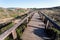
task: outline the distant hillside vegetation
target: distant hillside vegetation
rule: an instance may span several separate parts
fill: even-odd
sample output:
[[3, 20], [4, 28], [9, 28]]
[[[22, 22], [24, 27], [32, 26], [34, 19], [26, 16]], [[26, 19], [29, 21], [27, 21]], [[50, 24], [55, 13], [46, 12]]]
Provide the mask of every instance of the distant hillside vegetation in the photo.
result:
[[38, 10], [40, 10], [46, 14], [53, 19], [53, 17], [55, 21], [56, 19], [56, 23], [60, 25], [60, 6], [56, 7], [48, 8], [42, 8]]
[[0, 6], [0, 20], [2, 18], [6, 18], [19, 16], [24, 14], [29, 11], [29, 9], [19, 8], [1, 8]]

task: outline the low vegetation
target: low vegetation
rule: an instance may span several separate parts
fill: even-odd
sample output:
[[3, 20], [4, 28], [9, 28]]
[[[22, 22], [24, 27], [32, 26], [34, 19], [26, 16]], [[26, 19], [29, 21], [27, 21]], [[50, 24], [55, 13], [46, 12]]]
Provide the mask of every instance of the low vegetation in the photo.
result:
[[15, 24], [11, 23], [10, 24], [0, 29], [0, 34], [1, 34], [10, 28]]
[[[54, 22], [58, 24], [56, 25], [59, 25], [60, 27], [60, 7], [55, 7], [51, 8], [42, 8], [41, 11], [51, 18], [51, 20], [52, 18]], [[56, 40], [60, 40], [60, 30], [57, 30], [56, 27], [55, 29], [53, 25], [50, 30], [52, 30], [57, 34], [56, 38], [57, 36]]]
[[[27, 15], [26, 13], [30, 10], [29, 9], [19, 8], [0, 8], [0, 21], [2, 24], [8, 21], [8, 20], [12, 20], [12, 21], [25, 18]], [[16, 30], [18, 38], [16, 38], [20, 40], [22, 38], [20, 38], [24, 30], [27, 26], [27, 22], [26, 21], [20, 25], [19, 26]], [[0, 35], [6, 31], [7, 30], [11, 28], [11, 26], [12, 28], [14, 24], [15, 25], [13, 21], [12, 23], [11, 23], [8, 25], [7, 25], [4, 27], [0, 29]], [[6, 40], [13, 40], [13, 38], [11, 34], [6, 38], [4, 39]], [[11, 18], [13, 19], [10, 19]], [[4, 22], [3, 23], [3, 21], [4, 21]]]

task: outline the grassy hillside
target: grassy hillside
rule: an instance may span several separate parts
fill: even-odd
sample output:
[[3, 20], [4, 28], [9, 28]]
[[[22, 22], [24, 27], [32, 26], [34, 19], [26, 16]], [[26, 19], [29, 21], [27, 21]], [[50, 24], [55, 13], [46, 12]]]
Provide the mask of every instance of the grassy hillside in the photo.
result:
[[6, 18], [19, 16], [24, 14], [24, 13], [28, 11], [27, 9], [19, 8], [0, 8], [0, 20], [2, 18]]
[[10, 20], [18, 16], [20, 16], [26, 14], [29, 10], [30, 9], [20, 8], [0, 8], [0, 23], [2, 23], [6, 21]]

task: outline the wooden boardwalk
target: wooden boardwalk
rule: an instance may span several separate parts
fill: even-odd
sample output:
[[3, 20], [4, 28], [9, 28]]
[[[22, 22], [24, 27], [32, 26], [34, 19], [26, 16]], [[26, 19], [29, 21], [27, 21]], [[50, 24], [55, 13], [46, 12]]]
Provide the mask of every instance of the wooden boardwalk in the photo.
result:
[[[54, 28], [54, 29], [56, 29], [60, 31], [60, 26], [53, 21], [54, 20], [49, 17], [45, 14], [43, 12], [39, 11], [36, 13], [36, 11], [31, 11], [31, 12], [29, 12], [29, 14], [27, 13], [27, 16], [25, 18], [23, 18], [24, 19], [18, 22], [18, 23], [11, 27], [11, 28], [2, 33], [0, 36], [0, 40], [3, 40], [8, 37], [9, 35], [12, 34], [13, 39], [16, 40], [18, 36], [16, 32], [17, 27], [19, 27], [21, 24], [24, 23], [26, 20], [28, 20], [28, 17], [32, 19], [29, 21], [29, 23], [27, 24], [27, 28], [24, 31], [21, 37], [20, 37], [22, 40], [55, 40], [57, 38], [57, 40], [58, 40], [59, 36], [58, 34], [56, 34], [56, 32], [54, 32], [54, 30], [50, 30], [50, 27]], [[45, 25], [43, 21], [45, 21]], [[49, 29], [49, 30], [46, 30], [46, 29]], [[44, 20], [42, 21], [42, 20]], [[48, 33], [46, 34], [46, 33]], [[34, 15], [33, 15], [34, 14]], [[32, 16], [33, 16], [33, 17]], [[32, 18], [31, 18], [32, 17]], [[28, 22], [28, 21], [27, 22]], [[50, 36], [51, 35], [51, 36]], [[50, 38], [49, 38], [50, 37]], [[58, 38], [57, 37], [58, 37]]]
[[45, 24], [42, 22], [41, 18], [40, 18], [38, 13], [35, 13], [32, 18], [31, 20], [27, 25], [27, 27], [23, 33], [22, 37], [20, 38], [23, 40], [44, 40], [49, 38], [46, 37], [46, 33], [44, 32], [45, 28]]

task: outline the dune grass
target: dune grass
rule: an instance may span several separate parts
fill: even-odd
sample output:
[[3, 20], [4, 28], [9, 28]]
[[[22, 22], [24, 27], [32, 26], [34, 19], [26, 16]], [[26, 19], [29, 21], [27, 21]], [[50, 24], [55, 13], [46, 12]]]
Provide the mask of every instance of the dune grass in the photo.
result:
[[10, 24], [0, 29], [0, 34], [1, 34], [13, 26], [13, 23], [10, 23]]
[[58, 30], [55, 28], [51, 27], [51, 29], [55, 32], [57, 32], [57, 34], [60, 34], [60, 30]]

